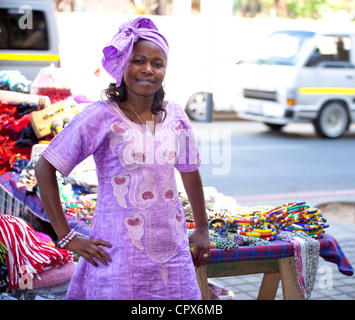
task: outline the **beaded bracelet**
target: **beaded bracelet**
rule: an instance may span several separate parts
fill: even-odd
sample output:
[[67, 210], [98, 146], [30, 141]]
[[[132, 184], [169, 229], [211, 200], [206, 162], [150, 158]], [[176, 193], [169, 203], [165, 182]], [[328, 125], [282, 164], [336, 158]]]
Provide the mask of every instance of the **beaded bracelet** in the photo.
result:
[[65, 248], [68, 243], [76, 236], [77, 233], [73, 228], [63, 239], [58, 242], [59, 247], [63, 249], [64, 248]]

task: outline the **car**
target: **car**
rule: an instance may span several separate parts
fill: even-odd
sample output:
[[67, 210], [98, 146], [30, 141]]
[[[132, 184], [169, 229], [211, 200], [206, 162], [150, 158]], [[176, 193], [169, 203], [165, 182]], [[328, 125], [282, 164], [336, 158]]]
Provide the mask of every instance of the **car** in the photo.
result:
[[233, 108], [239, 118], [254, 121], [262, 122], [274, 130], [279, 130], [290, 122], [305, 122], [313, 124], [317, 134], [323, 138], [335, 139], [341, 137], [355, 120], [355, 31], [350, 28], [338, 29], [334, 26], [329, 29], [301, 29], [279, 30], [275, 31], [268, 36], [254, 55], [238, 62], [236, 72], [238, 76], [236, 85], [237, 89], [233, 104]]
[[34, 80], [40, 69], [48, 66], [52, 64], [57, 67], [60, 67], [59, 40], [56, 19], [56, 9], [53, 0], [31, 0], [27, 1], [17, 0], [2, 0], [0, 3], [0, 70], [17, 70], [29, 80]]

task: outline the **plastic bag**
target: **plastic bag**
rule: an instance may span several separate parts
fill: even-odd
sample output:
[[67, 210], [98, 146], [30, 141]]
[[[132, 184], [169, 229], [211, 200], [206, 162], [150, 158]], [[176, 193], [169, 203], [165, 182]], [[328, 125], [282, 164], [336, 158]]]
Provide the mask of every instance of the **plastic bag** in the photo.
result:
[[48, 67], [42, 68], [36, 77], [31, 86], [31, 93], [39, 95], [49, 96], [52, 104], [66, 99], [72, 95], [71, 90], [69, 84], [69, 79], [61, 68], [57, 68], [52, 64]]

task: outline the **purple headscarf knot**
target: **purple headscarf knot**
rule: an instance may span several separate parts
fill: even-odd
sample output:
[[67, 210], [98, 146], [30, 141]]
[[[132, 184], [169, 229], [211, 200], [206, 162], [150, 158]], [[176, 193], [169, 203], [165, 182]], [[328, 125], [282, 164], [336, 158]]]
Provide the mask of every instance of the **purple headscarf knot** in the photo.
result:
[[103, 68], [111, 75], [116, 82], [116, 87], [120, 86], [126, 68], [135, 42], [137, 42], [140, 38], [151, 41], [160, 47], [166, 55], [166, 60], [168, 60], [168, 56], [169, 48], [167, 40], [159, 32], [157, 28], [151, 20], [147, 18], [140, 17], [125, 23], [121, 26], [118, 32], [113, 38], [105, 47], [103, 50], [104, 57], [102, 59]]

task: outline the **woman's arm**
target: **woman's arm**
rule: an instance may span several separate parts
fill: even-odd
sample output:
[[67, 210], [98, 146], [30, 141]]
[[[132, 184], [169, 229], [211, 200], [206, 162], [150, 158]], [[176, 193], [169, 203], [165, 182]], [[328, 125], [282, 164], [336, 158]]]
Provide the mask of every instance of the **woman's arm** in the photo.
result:
[[[205, 207], [205, 202], [202, 183], [199, 171], [197, 171], [186, 173], [181, 172], [182, 181], [190, 203], [193, 212], [195, 224], [195, 230], [191, 235], [189, 239], [194, 245], [193, 259], [196, 267], [198, 267], [206, 263], [207, 261], [210, 254], [210, 246], [208, 226], [208, 220]], [[206, 253], [208, 257], [203, 257]]]
[[[70, 228], [62, 208], [57, 180], [55, 167], [42, 156], [35, 165], [35, 173], [39, 188], [42, 205], [51, 224], [59, 239], [63, 239], [70, 231]], [[111, 261], [109, 256], [99, 245], [108, 247], [112, 247], [109, 243], [101, 240], [93, 240], [80, 236], [76, 236], [68, 243], [66, 247], [76, 253], [85, 258], [95, 266], [98, 266], [92, 257], [94, 257], [106, 265], [106, 261]]]

